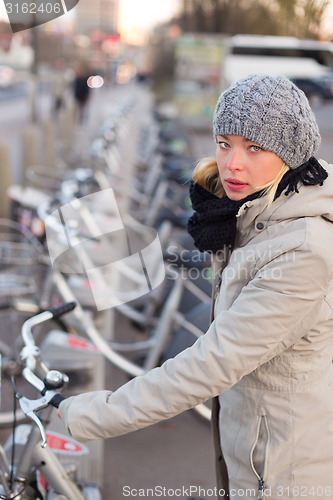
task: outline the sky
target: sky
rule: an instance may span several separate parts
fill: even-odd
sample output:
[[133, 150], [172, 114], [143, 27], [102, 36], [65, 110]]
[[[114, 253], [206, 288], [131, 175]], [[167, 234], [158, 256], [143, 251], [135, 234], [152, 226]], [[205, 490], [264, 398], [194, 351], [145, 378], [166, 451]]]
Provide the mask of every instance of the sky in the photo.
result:
[[127, 35], [132, 31], [136, 30], [141, 32], [145, 32], [155, 24], [171, 17], [177, 12], [179, 6], [180, 0], [119, 0], [119, 31]]

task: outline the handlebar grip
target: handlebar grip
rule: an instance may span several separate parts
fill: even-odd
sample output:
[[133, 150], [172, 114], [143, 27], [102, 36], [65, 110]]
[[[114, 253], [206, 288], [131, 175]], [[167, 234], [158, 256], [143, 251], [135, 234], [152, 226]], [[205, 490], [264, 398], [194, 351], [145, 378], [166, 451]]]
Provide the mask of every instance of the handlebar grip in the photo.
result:
[[68, 302], [70, 303], [66, 303], [58, 307], [51, 309], [50, 308], [50, 312], [53, 314], [53, 318], [58, 318], [63, 315], [71, 311], [76, 307], [76, 303], [74, 302]]
[[65, 399], [61, 394], [57, 393], [51, 400], [50, 402], [54, 407], [58, 408], [61, 402]]

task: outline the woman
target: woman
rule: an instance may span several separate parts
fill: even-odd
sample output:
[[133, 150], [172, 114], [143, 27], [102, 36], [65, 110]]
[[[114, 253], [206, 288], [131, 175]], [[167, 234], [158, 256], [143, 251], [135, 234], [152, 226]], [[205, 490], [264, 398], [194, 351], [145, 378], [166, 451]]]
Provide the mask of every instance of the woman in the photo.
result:
[[213, 424], [216, 449], [219, 498], [326, 498], [333, 498], [333, 376], [332, 372], [333, 286], [333, 209], [332, 205], [333, 185], [332, 167], [313, 158], [320, 144], [319, 130], [305, 95], [286, 78], [263, 75], [251, 75], [228, 88], [220, 97], [215, 111], [213, 125], [217, 145], [216, 160], [202, 161], [195, 170], [191, 191], [194, 213], [187, 226], [199, 249], [212, 252], [215, 276], [214, 319], [208, 331], [191, 347], [144, 376], [135, 378], [114, 392], [104, 391], [79, 395], [61, 402], [60, 415], [70, 433], [81, 441], [124, 434], [173, 416], [214, 396]]

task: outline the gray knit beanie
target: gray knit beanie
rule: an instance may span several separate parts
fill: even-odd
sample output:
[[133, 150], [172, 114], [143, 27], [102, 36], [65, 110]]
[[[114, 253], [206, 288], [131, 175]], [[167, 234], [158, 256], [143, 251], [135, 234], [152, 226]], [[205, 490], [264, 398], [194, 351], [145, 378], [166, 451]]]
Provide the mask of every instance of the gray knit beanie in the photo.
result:
[[318, 126], [305, 94], [294, 84], [288, 79], [282, 76], [274, 77], [262, 74], [252, 74], [243, 79], [239, 80], [222, 93], [217, 103], [213, 119], [213, 126], [214, 136], [227, 134], [243, 136], [279, 156], [291, 169], [295, 169], [315, 155], [319, 147], [321, 140]]

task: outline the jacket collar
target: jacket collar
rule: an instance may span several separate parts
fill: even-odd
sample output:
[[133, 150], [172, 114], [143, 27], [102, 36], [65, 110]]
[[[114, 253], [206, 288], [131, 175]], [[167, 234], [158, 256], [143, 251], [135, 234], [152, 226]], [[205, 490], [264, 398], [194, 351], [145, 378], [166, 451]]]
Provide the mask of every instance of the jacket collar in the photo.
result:
[[240, 208], [237, 215], [237, 229], [240, 235], [245, 235], [260, 222], [266, 226], [270, 220], [274, 212], [284, 203], [286, 203], [287, 199], [295, 193], [291, 193], [288, 197], [284, 196], [283, 194], [268, 207], [264, 208], [267, 202], [266, 197], [262, 197], [243, 204]]
[[291, 220], [303, 217], [315, 217], [320, 216], [333, 222], [333, 166], [328, 164], [322, 160], [319, 160], [329, 174], [322, 186], [308, 186], [300, 185], [298, 193], [292, 192], [286, 196], [283, 192], [270, 206], [265, 208], [266, 201], [265, 197], [258, 198], [254, 200], [244, 203], [240, 208], [237, 215], [237, 229], [238, 235], [235, 242], [244, 245], [252, 237], [259, 232], [265, 227], [283, 220]]

